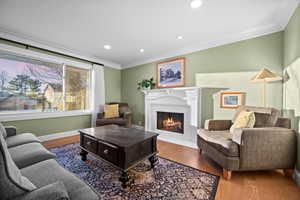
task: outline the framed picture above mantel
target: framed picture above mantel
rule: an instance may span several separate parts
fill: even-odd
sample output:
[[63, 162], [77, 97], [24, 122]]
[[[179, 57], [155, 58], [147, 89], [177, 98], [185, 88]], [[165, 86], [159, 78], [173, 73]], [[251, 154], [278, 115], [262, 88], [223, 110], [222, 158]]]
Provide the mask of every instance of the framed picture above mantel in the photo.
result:
[[186, 59], [184, 58], [178, 58], [176, 59], [170, 60], [158, 63], [157, 66], [157, 88], [166, 88], [181, 87], [185, 86], [185, 71]]

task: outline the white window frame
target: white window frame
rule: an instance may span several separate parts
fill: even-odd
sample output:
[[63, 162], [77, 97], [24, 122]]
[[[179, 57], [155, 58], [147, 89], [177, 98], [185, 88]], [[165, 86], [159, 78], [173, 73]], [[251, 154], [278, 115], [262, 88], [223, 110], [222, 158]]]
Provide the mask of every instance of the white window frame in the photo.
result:
[[[91, 74], [92, 72], [92, 64], [85, 63], [72, 60], [56, 56], [46, 54], [23, 48], [16, 47], [4, 44], [0, 44], [0, 50], [6, 52], [25, 57], [32, 59], [36, 59], [41, 61], [55, 63], [63, 66], [67, 65], [70, 66], [84, 69], [88, 69]], [[89, 110], [64, 111], [43, 112], [37, 111], [18, 111], [0, 112], [0, 121], [4, 122], [7, 121], [28, 120], [33, 119], [54, 118], [59, 117], [75, 116], [84, 115], [91, 115], [93, 110], [90, 106]], [[91, 92], [90, 96], [94, 96], [94, 91], [91, 78], [90, 79], [90, 92]], [[90, 99], [89, 105], [92, 105], [94, 100]], [[89, 75], [92, 77], [92, 74]]]

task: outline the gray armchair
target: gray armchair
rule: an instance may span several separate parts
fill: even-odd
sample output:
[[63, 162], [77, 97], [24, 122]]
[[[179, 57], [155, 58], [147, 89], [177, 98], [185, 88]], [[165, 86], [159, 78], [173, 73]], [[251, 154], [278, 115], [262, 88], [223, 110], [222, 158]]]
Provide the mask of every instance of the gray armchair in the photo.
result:
[[[197, 140], [200, 153], [203, 151], [223, 168], [223, 177], [230, 180], [232, 171], [249, 171], [260, 170], [283, 169], [286, 174], [290, 174], [295, 167], [296, 157], [296, 133], [291, 128], [291, 121], [286, 118], [282, 118], [278, 117], [279, 111], [272, 108], [265, 108], [245, 106], [241, 106], [237, 111], [233, 120], [207, 120], [204, 129], [199, 129], [198, 132]], [[237, 129], [232, 135], [229, 130], [238, 115], [242, 110], [254, 111], [256, 119], [254, 128]]]

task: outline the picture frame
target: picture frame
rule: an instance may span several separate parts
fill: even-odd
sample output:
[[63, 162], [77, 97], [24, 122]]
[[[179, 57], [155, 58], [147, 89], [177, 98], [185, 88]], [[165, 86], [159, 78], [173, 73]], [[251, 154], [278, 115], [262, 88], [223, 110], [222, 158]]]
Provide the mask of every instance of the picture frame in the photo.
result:
[[157, 88], [168, 88], [181, 87], [185, 86], [185, 72], [186, 58], [182, 57], [183, 58], [178, 58], [158, 63], [157, 64], [157, 69], [156, 67], [157, 75]]
[[245, 105], [245, 99], [246, 93], [244, 92], [221, 92], [220, 95], [220, 106], [221, 108], [234, 109], [238, 108], [238, 106], [243, 105]]

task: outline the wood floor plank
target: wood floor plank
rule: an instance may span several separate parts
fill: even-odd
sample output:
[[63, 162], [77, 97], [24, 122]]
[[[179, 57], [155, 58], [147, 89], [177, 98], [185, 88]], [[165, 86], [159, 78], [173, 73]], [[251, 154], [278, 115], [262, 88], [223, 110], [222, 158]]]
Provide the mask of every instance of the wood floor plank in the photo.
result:
[[[247, 172], [233, 172], [231, 180], [227, 181], [221, 177], [215, 200], [300, 200], [300, 188], [297, 187], [291, 177], [284, 176], [283, 171], [273, 171]], [[159, 156], [202, 170], [222, 177], [222, 168], [205, 155], [205, 151], [200, 155], [197, 149], [187, 147], [162, 141], [158, 141]], [[52, 148], [61, 146], [72, 143], [79, 142], [79, 136], [77, 135], [49, 141], [43, 143], [46, 148]]]

